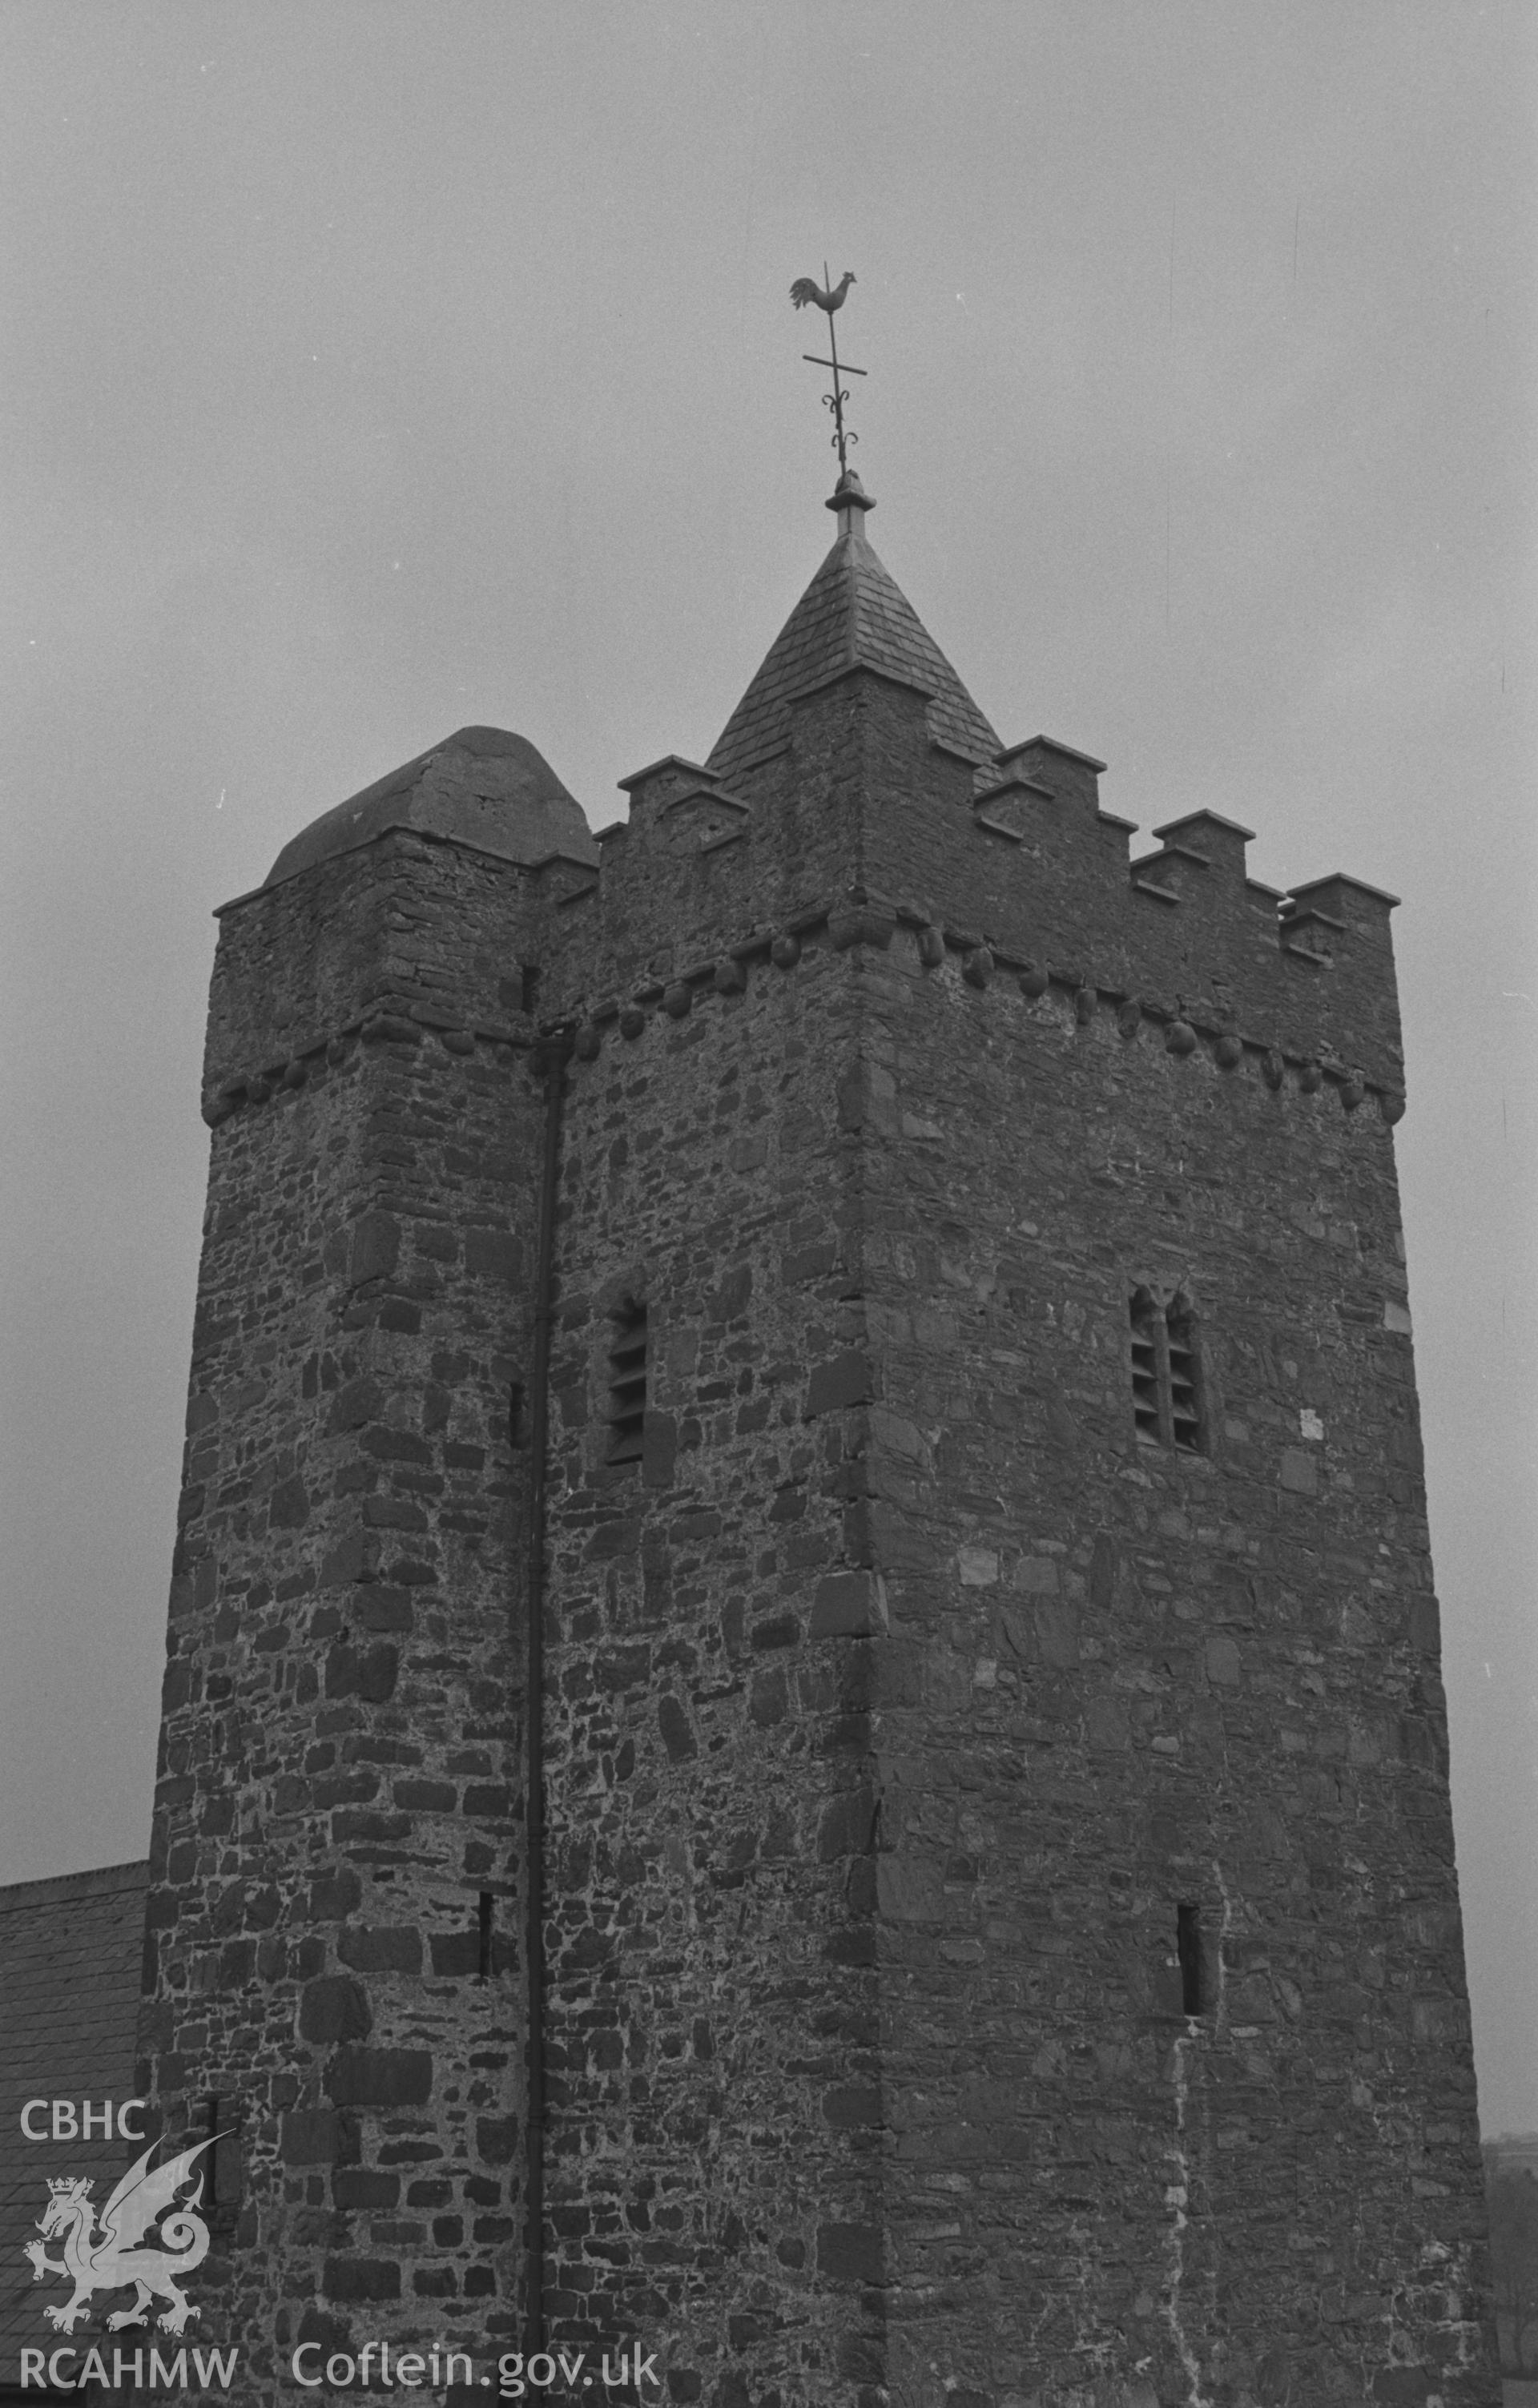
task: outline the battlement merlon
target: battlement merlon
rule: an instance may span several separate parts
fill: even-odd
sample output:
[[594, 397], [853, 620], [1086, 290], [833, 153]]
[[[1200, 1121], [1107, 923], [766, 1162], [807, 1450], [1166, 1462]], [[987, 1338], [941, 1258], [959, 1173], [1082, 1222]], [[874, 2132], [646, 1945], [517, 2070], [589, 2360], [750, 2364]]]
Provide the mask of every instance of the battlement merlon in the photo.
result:
[[633, 796], [655, 780], [673, 774], [691, 781], [718, 782], [717, 773], [705, 766], [670, 753], [617, 781], [618, 789]]
[[1342, 871], [1286, 890], [1292, 916], [1311, 911], [1325, 912], [1358, 937], [1391, 948], [1389, 915], [1402, 898]]
[[1024, 742], [1000, 749], [995, 756], [1000, 774], [1021, 776], [1057, 798], [1077, 800], [1097, 810], [1099, 807], [1099, 776], [1106, 771], [1107, 763], [1040, 733]]
[[1254, 839], [1256, 832], [1209, 809], [1200, 809], [1153, 829], [1152, 833], [1164, 848], [1177, 847], [1195, 853], [1229, 878], [1244, 879], [1247, 843]]

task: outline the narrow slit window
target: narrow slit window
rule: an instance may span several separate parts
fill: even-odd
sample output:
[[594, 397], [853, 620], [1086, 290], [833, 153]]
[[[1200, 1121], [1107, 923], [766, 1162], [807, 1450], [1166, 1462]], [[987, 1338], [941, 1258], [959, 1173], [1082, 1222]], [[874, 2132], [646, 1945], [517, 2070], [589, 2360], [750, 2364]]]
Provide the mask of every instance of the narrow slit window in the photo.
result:
[[537, 966], [524, 966], [520, 975], [520, 992], [521, 1009], [525, 1013], [533, 1013], [537, 1007], [540, 971]]
[[1177, 1948], [1182, 1994], [1182, 2012], [1188, 2016], [1200, 2016], [1204, 2011], [1202, 1988], [1201, 1942], [1200, 1909], [1193, 1903], [1180, 1903], [1177, 1908]]
[[1140, 1441], [1196, 1454], [1206, 1452], [1200, 1357], [1194, 1314], [1186, 1297], [1180, 1293], [1163, 1304], [1143, 1285], [1129, 1296], [1129, 1366], [1135, 1431]]
[[647, 1392], [647, 1307], [629, 1298], [615, 1317], [615, 1339], [610, 1350], [610, 1464], [619, 1466], [641, 1459]]
[[483, 1980], [489, 1978], [492, 1971], [494, 1928], [494, 1893], [481, 1892], [478, 1900], [478, 1977]]
[[198, 2161], [204, 2183], [203, 2202], [219, 2230], [229, 2231], [239, 2207], [242, 2194], [241, 2138], [241, 2103], [238, 2094], [210, 2095], [205, 2100], [206, 2137], [212, 2143]]
[[524, 1442], [524, 1421], [525, 1396], [524, 1382], [515, 1380], [510, 1384], [509, 1396], [508, 1421], [508, 1434], [510, 1446], [514, 1450], [521, 1448]]

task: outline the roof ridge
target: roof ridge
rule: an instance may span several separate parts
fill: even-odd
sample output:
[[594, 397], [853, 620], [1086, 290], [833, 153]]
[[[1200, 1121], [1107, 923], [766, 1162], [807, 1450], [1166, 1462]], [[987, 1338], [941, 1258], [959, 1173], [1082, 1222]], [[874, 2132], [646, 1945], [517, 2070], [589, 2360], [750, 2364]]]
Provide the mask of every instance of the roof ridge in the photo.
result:
[[102, 1867], [96, 1867], [32, 1881], [0, 1885], [0, 1914], [76, 1897], [118, 1893], [144, 1887], [149, 1880], [150, 1861], [146, 1858]]

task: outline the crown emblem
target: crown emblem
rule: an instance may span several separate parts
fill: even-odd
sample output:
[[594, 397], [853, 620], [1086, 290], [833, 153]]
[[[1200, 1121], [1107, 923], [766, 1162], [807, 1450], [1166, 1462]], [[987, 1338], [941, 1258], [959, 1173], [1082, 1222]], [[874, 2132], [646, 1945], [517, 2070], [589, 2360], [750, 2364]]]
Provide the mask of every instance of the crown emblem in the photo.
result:
[[83, 2196], [92, 2189], [92, 2180], [78, 2181], [73, 2177], [65, 2176], [49, 2179], [49, 2187], [50, 2192], [57, 2195], [77, 2191]]

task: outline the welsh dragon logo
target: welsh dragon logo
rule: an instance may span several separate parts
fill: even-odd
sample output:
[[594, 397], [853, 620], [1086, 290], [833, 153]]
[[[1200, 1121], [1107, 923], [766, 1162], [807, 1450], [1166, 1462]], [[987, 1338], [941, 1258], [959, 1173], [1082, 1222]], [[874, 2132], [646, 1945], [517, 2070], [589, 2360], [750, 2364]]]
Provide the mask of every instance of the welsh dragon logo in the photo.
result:
[[[67, 2333], [81, 2320], [89, 2321], [92, 2294], [135, 2286], [134, 2303], [106, 2318], [108, 2330], [147, 2324], [150, 2304], [156, 2296], [168, 2303], [157, 2322], [163, 2330], [179, 2335], [200, 2311], [187, 2300], [177, 2283], [201, 2263], [209, 2249], [209, 2229], [195, 2211], [203, 2197], [203, 2172], [197, 2172], [194, 2196], [170, 2214], [177, 2193], [194, 2180], [193, 2163], [212, 2143], [213, 2136], [151, 2172], [148, 2164], [157, 2143], [152, 2143], [122, 2177], [101, 2208], [99, 2231], [90, 2179], [65, 2177], [50, 2180], [50, 2202], [36, 2228], [45, 2240], [23, 2244], [37, 2282], [52, 2274], [74, 2282], [73, 2295], [62, 2305], [46, 2305], [44, 2315], [58, 2330]], [[49, 2258], [43, 2243], [63, 2234], [63, 2259]], [[156, 2246], [137, 2247], [163, 2215]]]

